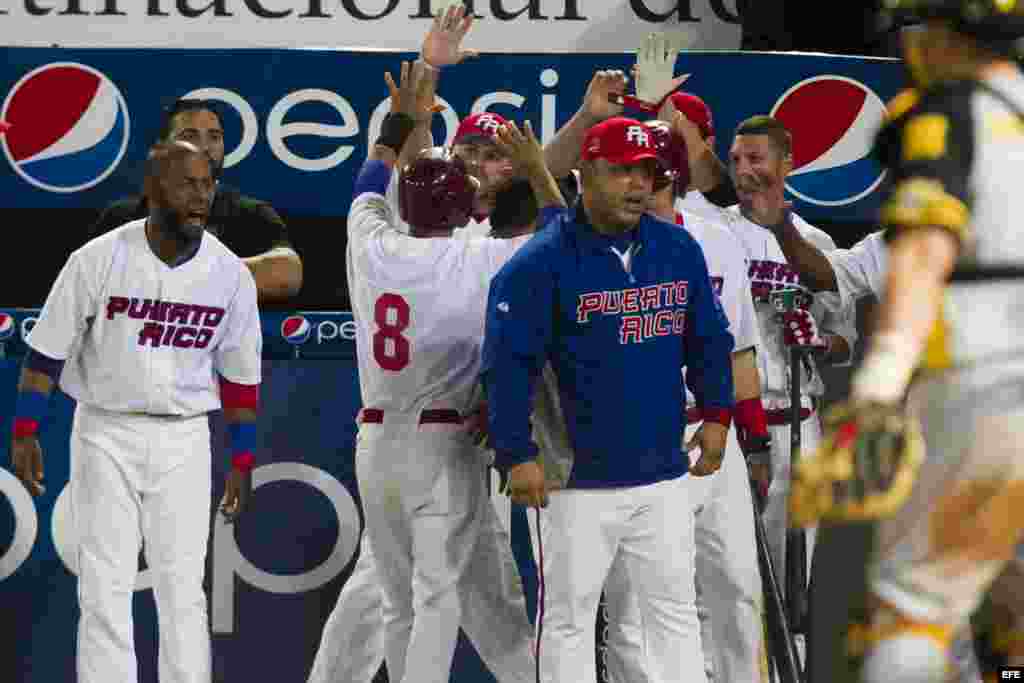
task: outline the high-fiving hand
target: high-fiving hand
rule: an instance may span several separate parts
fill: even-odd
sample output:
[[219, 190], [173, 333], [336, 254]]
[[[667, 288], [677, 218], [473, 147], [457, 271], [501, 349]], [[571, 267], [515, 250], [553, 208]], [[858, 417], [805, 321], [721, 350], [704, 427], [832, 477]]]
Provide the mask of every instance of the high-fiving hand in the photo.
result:
[[526, 120], [522, 132], [512, 120], [501, 127], [495, 136], [494, 141], [498, 148], [512, 159], [513, 163], [524, 172], [542, 170], [545, 164], [543, 148], [533, 132], [531, 122]]
[[598, 70], [589, 84], [585, 94], [582, 110], [596, 123], [622, 114], [624, 110], [622, 99], [625, 94], [628, 79], [622, 70]]
[[425, 37], [421, 47], [420, 56], [426, 63], [435, 68], [458, 64], [465, 59], [478, 56], [478, 51], [461, 49], [461, 43], [471, 27], [474, 19], [472, 14], [466, 15], [466, 7], [461, 1], [443, 0], [439, 5], [432, 26]]
[[661, 103], [663, 99], [676, 90], [689, 78], [689, 73], [677, 77], [673, 76], [679, 50], [667, 33], [652, 33], [646, 37], [637, 51], [637, 59], [633, 69], [635, 84], [635, 96], [638, 100], [651, 104]]
[[400, 78], [397, 86], [390, 72], [385, 72], [385, 80], [388, 86], [391, 105], [390, 113], [400, 113], [408, 115], [415, 119], [419, 120], [444, 109], [443, 105], [436, 103], [433, 85], [424, 65], [418, 62], [411, 63], [403, 61], [400, 68]]

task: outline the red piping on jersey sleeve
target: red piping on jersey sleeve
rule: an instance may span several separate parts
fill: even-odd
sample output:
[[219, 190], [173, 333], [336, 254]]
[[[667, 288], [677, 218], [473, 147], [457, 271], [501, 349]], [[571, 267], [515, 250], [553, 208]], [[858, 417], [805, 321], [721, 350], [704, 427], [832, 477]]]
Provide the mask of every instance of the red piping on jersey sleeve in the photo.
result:
[[221, 377], [220, 380], [220, 391], [222, 406], [225, 409], [248, 409], [257, 410], [259, 405], [259, 384], [251, 385], [238, 384]]

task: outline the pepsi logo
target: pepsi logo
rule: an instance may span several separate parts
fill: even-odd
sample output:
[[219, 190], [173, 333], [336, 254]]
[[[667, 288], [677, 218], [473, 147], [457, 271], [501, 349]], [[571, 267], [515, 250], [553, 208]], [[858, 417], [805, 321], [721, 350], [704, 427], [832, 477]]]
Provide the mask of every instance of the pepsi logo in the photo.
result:
[[304, 343], [309, 339], [311, 332], [311, 326], [308, 320], [304, 316], [295, 315], [287, 318], [282, 321], [281, 328], [281, 336], [288, 342], [295, 345], [299, 345]]
[[808, 203], [824, 206], [843, 206], [859, 201], [877, 189], [884, 179], [886, 171], [870, 155], [874, 137], [885, 116], [885, 104], [879, 96], [864, 84], [850, 78], [826, 74], [799, 82], [784, 93], [775, 104], [770, 113], [787, 127], [793, 135], [793, 154], [794, 170], [786, 179], [787, 190], [794, 196]]
[[0, 137], [0, 143], [9, 162], [17, 174], [31, 185], [50, 192], [71, 193], [87, 189], [99, 183], [112, 173], [124, 155], [130, 136], [130, 119], [123, 95], [109, 78], [95, 69], [78, 63], [62, 62], [45, 65], [29, 72], [16, 83], [3, 102], [0, 117], [7, 125], [7, 130]]
[[0, 341], [6, 340], [13, 335], [15, 328], [15, 322], [13, 317], [9, 314], [0, 312]]

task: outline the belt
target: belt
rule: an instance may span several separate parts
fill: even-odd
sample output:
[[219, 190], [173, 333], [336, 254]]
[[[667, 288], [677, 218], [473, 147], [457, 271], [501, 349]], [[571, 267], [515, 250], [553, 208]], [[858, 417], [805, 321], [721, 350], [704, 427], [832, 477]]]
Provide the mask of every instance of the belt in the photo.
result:
[[[767, 425], [772, 426], [787, 425], [791, 423], [792, 417], [792, 412], [790, 408], [784, 408], [765, 411]], [[800, 422], [804, 421], [813, 413], [812, 409], [802, 407], [800, 410]]]
[[[450, 409], [428, 409], [421, 411], [419, 418], [419, 424], [462, 424], [463, 419], [457, 410]], [[361, 411], [361, 423], [382, 424], [384, 421], [384, 411], [380, 409], [370, 408], [366, 408]]]
[[[767, 425], [772, 426], [785, 425], [789, 424], [792, 418], [791, 410], [786, 408], [765, 411]], [[699, 409], [695, 407], [691, 407], [687, 409], [687, 422], [691, 425], [702, 421]], [[800, 421], [806, 420], [813, 412], [810, 408], [801, 408], [800, 413]]]
[[124, 414], [134, 416], [167, 419], [183, 419], [188, 416], [177, 414], [159, 414], [140, 411], [129, 411]]

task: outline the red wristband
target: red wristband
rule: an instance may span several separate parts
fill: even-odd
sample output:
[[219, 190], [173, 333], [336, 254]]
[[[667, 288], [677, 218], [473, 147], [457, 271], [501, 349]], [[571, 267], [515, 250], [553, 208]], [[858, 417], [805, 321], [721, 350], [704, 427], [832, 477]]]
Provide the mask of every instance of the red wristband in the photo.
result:
[[731, 425], [732, 415], [729, 409], [723, 408], [705, 407], [700, 410], [703, 421], [717, 423], [722, 425], [727, 428]]
[[34, 436], [38, 433], [39, 423], [37, 420], [26, 418], [16, 418], [13, 423], [12, 435], [14, 439], [20, 439]]
[[667, 95], [660, 101], [656, 103], [651, 103], [640, 100], [633, 96], [629, 95], [614, 93], [609, 93], [609, 102], [621, 105], [627, 108], [650, 114], [657, 114], [660, 110], [665, 101], [671, 93]]
[[768, 436], [766, 416], [760, 397], [737, 402], [733, 412], [737, 427], [746, 431], [751, 436]]
[[234, 383], [222, 377], [220, 379], [221, 401], [223, 409], [251, 409], [256, 410], [259, 406], [259, 393], [260, 385], [245, 385]]
[[255, 461], [254, 456], [251, 452], [246, 452], [242, 453], [239, 453], [232, 456], [232, 467], [242, 473], [248, 473], [253, 469]]

